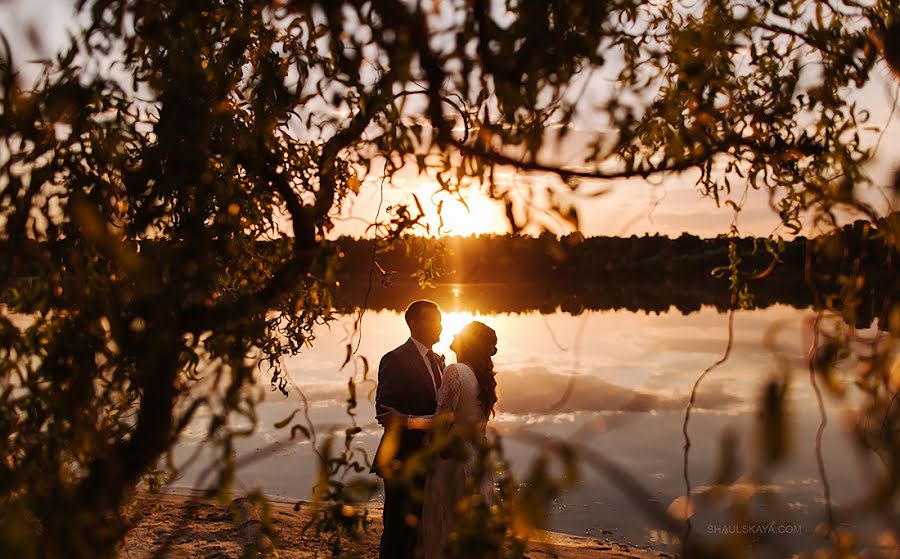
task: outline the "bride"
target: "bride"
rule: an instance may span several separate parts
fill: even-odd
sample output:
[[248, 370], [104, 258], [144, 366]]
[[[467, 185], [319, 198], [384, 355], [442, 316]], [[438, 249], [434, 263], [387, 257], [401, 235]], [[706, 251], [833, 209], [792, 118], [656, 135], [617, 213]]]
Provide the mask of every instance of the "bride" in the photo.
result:
[[487, 474], [477, 488], [466, 490], [467, 481], [475, 478], [478, 438], [484, 439], [487, 420], [493, 413], [497, 399], [492, 357], [497, 351], [497, 337], [495, 331], [481, 322], [472, 321], [455, 336], [450, 348], [456, 354], [457, 362], [446, 367], [437, 396], [436, 416], [406, 416], [389, 407], [375, 418], [384, 425], [398, 421], [404, 428], [430, 431], [438, 418], [445, 417], [452, 421], [453, 430], [468, 435], [464, 438], [466, 451], [463, 457], [440, 458], [433, 473], [426, 480], [422, 524], [422, 542], [425, 559], [440, 559], [444, 545], [457, 523], [457, 503], [469, 496], [482, 499], [488, 505], [492, 503], [493, 481]]

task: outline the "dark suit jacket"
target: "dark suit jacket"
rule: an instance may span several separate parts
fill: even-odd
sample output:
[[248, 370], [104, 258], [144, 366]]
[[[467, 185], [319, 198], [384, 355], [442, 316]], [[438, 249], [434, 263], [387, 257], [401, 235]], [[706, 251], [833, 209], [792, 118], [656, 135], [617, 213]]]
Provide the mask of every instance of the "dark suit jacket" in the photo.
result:
[[[436, 410], [436, 395], [432, 380], [423, 358], [411, 338], [404, 344], [384, 355], [379, 365], [376, 395], [376, 413], [383, 411], [385, 404], [406, 415], [433, 415]], [[393, 458], [402, 462], [406, 457], [422, 447], [426, 433], [418, 430], [401, 430], [399, 447]], [[371, 472], [383, 477], [378, 467], [380, 457], [385, 440], [383, 436], [376, 451]]]

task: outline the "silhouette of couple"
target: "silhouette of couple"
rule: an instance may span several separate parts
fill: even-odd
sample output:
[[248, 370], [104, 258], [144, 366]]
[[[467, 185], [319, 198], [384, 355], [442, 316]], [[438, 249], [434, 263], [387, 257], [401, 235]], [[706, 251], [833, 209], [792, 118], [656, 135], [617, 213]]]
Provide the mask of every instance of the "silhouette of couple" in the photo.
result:
[[[497, 336], [493, 329], [474, 320], [455, 335], [451, 348], [456, 355], [456, 363], [445, 366], [443, 357], [435, 354], [431, 348], [439, 340], [442, 330], [440, 308], [432, 301], [420, 300], [410, 304], [404, 314], [411, 337], [402, 345], [384, 355], [379, 365], [376, 395], [376, 420], [386, 428], [376, 453], [372, 471], [384, 479], [385, 493], [380, 559], [438, 559], [450, 533], [457, 523], [456, 506], [463, 497], [477, 495], [490, 505], [493, 485], [489, 476], [474, 489], [465, 482], [472, 479], [475, 465], [477, 437], [484, 438], [487, 420], [493, 413], [497, 398], [492, 358], [496, 352]], [[454, 428], [475, 435], [464, 439], [467, 451], [458, 457], [438, 457], [434, 470], [427, 475], [411, 457], [427, 445], [436, 416], [449, 418]]]

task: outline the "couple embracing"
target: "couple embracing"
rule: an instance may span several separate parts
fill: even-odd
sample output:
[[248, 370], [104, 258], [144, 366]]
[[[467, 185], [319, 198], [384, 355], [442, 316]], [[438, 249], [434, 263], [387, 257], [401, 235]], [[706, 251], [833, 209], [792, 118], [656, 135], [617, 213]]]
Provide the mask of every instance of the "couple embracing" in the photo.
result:
[[[453, 428], [484, 438], [487, 420], [493, 413], [497, 398], [492, 359], [496, 352], [497, 336], [493, 329], [480, 322], [471, 322], [455, 335], [451, 348], [456, 355], [456, 363], [448, 365], [430, 349], [439, 340], [442, 329], [440, 308], [431, 301], [419, 300], [410, 304], [404, 315], [411, 333], [407, 342], [383, 356], [379, 366], [376, 394], [376, 420], [387, 428], [376, 453], [372, 471], [384, 479], [385, 493], [380, 559], [440, 559], [443, 546], [456, 524], [456, 504], [473, 492], [490, 505], [493, 488], [490, 476], [475, 488], [467, 487], [467, 480], [472, 479], [476, 460], [475, 439], [467, 439], [465, 457], [441, 457], [430, 474], [414, 473], [410, 482], [409, 469], [401, 475], [406, 460], [426, 445], [437, 416], [450, 418]], [[392, 429], [399, 429], [398, 433], [389, 434]]]

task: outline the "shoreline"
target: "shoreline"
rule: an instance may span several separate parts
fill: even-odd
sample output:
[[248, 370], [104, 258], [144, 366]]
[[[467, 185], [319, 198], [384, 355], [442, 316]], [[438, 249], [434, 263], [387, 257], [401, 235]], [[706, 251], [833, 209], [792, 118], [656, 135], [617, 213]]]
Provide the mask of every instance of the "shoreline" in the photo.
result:
[[[238, 527], [228, 506], [203, 497], [201, 491], [183, 488], [164, 488], [158, 495], [140, 490], [128, 511], [135, 524], [126, 537], [119, 554], [120, 559], [148, 559], [152, 557], [227, 559], [241, 557], [243, 551]], [[599, 539], [550, 531], [542, 531], [528, 542], [529, 559], [637, 558], [644, 559], [674, 557], [669, 553], [644, 549], [605, 539]], [[331, 557], [329, 542], [317, 533], [304, 532], [303, 525], [311, 516], [307, 508], [294, 511], [295, 502], [307, 503], [266, 495], [277, 556], [283, 559], [301, 559]], [[376, 559], [381, 529], [380, 506], [367, 508], [371, 526], [360, 541], [341, 541], [346, 551], [353, 551], [362, 559]]]

